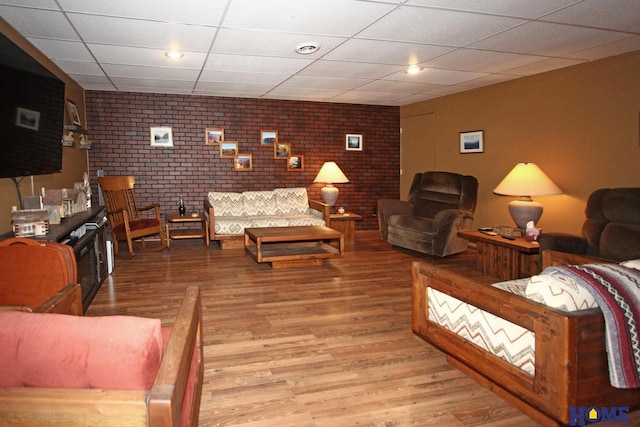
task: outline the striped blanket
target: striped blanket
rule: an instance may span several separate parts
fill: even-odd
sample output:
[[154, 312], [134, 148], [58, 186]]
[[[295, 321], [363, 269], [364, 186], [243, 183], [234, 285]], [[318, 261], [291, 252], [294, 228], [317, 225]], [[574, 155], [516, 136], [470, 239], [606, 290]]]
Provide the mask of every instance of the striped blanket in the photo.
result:
[[543, 274], [553, 274], [564, 275], [572, 279], [579, 285], [588, 290], [597, 302], [605, 318], [606, 341], [611, 385], [617, 388], [636, 388], [640, 386], [640, 270], [633, 269], [616, 264], [587, 264], [550, 267]]

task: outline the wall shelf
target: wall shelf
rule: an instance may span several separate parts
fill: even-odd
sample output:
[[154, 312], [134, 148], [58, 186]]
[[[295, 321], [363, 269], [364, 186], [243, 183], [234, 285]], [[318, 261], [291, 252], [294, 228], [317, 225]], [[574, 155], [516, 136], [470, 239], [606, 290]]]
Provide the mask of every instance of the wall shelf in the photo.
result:
[[75, 125], [64, 125], [64, 130], [76, 132], [82, 134], [87, 134], [87, 130], [85, 128]]

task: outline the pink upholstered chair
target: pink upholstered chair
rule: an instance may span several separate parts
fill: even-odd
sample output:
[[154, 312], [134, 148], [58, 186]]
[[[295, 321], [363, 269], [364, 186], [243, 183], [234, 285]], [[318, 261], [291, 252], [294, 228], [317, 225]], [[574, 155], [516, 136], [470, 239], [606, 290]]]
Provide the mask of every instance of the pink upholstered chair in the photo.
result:
[[198, 287], [189, 287], [186, 292], [173, 327], [161, 327], [160, 320], [126, 316], [87, 317], [44, 313], [28, 313], [17, 311], [0, 310], [0, 425], [18, 423], [22, 425], [145, 426], [197, 426], [203, 378], [203, 363], [200, 296]]

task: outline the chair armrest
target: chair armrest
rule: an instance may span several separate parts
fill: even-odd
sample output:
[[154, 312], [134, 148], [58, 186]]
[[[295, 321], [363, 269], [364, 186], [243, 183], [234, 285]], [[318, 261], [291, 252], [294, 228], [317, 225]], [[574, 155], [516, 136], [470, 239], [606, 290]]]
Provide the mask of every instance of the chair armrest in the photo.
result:
[[588, 243], [585, 237], [562, 233], [543, 233], [537, 238], [540, 245], [540, 250], [551, 250], [585, 255], [587, 251]]
[[309, 206], [312, 210], [313, 209], [322, 213], [322, 217], [327, 227], [330, 227], [331, 218], [330, 217], [331, 212], [330, 209], [330, 205], [326, 204], [326, 203], [310, 199], [308, 200]]
[[389, 217], [392, 215], [411, 215], [413, 212], [413, 206], [408, 202], [397, 199], [378, 199], [378, 218], [379, 230], [381, 239], [387, 241], [388, 235], [388, 227]]
[[439, 229], [444, 227], [448, 227], [447, 232], [450, 228], [449, 226], [458, 218], [473, 220], [474, 216], [472, 212], [463, 210], [455, 209], [446, 209], [437, 213], [433, 221], [433, 234], [437, 234]]
[[[199, 286], [190, 286], [187, 290], [177, 316], [157, 375], [149, 396], [148, 410], [149, 416], [149, 426], [160, 426], [179, 425], [185, 396], [191, 396], [191, 406], [190, 425], [197, 425], [198, 416], [203, 382], [203, 371], [202, 318]], [[196, 375], [193, 393], [187, 393], [189, 376], [194, 356], [196, 360]]]
[[41, 313], [50, 313], [65, 314], [81, 316], [83, 315], [83, 310], [81, 288], [79, 284], [69, 284], [66, 287], [59, 291], [42, 304], [33, 310], [34, 312]]

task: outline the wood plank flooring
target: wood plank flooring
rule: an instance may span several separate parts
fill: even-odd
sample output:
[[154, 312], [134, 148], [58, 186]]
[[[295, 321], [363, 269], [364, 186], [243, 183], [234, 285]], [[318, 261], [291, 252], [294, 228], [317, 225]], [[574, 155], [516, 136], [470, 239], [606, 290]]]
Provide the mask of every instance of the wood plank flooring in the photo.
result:
[[[267, 264], [258, 264], [241, 250], [220, 250], [215, 243], [208, 249], [198, 240], [172, 242], [170, 250], [157, 253], [138, 253], [130, 260], [116, 259], [114, 272], [105, 282], [87, 312], [87, 316], [119, 314], [161, 318], [164, 324], [172, 324], [181, 296], [188, 285], [196, 284], [201, 287], [204, 322], [205, 381], [200, 412], [200, 426], [344, 427], [349, 426], [537, 426], [535, 422], [448, 364], [443, 354], [412, 334], [410, 326], [410, 262], [417, 256], [394, 250], [379, 238], [377, 232], [357, 232], [355, 245], [348, 248], [344, 258], [325, 261], [323, 266], [273, 271]], [[471, 272], [475, 264], [474, 254], [470, 252], [444, 259], [421, 258], [428, 261]]]

